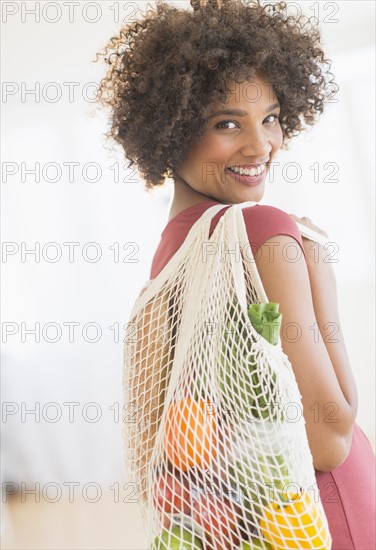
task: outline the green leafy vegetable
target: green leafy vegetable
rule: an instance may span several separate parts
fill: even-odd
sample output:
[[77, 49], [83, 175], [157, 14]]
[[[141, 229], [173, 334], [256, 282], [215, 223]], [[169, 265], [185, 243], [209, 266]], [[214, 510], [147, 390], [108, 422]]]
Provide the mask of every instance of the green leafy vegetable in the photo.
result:
[[[242, 420], [249, 420], [253, 418], [275, 420], [279, 415], [275, 404], [271, 402], [276, 392], [277, 384], [275, 372], [267, 366], [260, 365], [251, 349], [256, 338], [251, 337], [246, 324], [250, 322], [257, 333], [273, 345], [277, 345], [282, 318], [282, 314], [278, 310], [280, 304], [269, 302], [271, 303], [250, 304], [248, 308], [248, 320], [238, 315], [233, 306], [229, 307], [230, 320], [226, 324], [223, 341], [219, 373], [220, 386], [222, 390], [223, 402], [228, 411], [233, 411]], [[266, 388], [270, 389], [269, 394], [265, 394]]]

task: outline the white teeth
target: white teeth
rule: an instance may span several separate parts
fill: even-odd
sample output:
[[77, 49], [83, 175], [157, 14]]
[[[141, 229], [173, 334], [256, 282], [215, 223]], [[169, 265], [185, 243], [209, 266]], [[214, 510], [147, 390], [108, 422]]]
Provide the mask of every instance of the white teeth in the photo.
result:
[[241, 175], [246, 175], [253, 176], [261, 174], [265, 169], [265, 164], [261, 164], [258, 168], [252, 168], [248, 169], [235, 167], [228, 168], [232, 171]]

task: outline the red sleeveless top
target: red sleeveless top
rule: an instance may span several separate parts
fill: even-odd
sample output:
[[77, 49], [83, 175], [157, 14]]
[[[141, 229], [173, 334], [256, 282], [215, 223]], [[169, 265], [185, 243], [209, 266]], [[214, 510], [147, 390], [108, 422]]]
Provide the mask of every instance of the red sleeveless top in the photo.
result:
[[[375, 520], [376, 516], [376, 485], [375, 481], [376, 465], [375, 457], [371, 444], [360, 426], [355, 422], [350, 453], [342, 465], [329, 472], [315, 471], [317, 487], [328, 521], [333, 542], [331, 550], [376, 550]], [[284, 210], [271, 206], [257, 204], [243, 209], [243, 215], [252, 252], [254, 256], [265, 241], [276, 235], [288, 235], [295, 239], [304, 255], [302, 238], [295, 221]], [[205, 201], [184, 210], [168, 222], [161, 236], [161, 240], [153, 259], [151, 268], [150, 279], [154, 279], [177, 251], [182, 244], [190, 229], [207, 208], [221, 203], [214, 201]], [[210, 230], [211, 235], [218, 221], [229, 206], [225, 205], [223, 209], [213, 217]]]

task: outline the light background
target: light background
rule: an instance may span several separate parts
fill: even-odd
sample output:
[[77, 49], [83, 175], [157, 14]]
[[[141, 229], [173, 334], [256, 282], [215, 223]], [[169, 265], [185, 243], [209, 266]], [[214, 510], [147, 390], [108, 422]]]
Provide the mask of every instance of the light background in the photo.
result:
[[[100, 548], [146, 548], [136, 503], [114, 504], [113, 483], [125, 484], [120, 426], [113, 415], [121, 402], [122, 332], [139, 289], [149, 277], [151, 261], [167, 219], [171, 187], [148, 195], [135, 175], [125, 170], [123, 157], [119, 148], [110, 155], [102, 137], [106, 127], [106, 114], [94, 114], [94, 105], [82, 99], [84, 84], [98, 82], [106, 70], [103, 63], [93, 63], [95, 54], [120, 27], [115, 15], [130, 18], [137, 3], [97, 2], [99, 20], [93, 23], [96, 11], [85, 2], [75, 8], [75, 20], [69, 23], [68, 8], [60, 1], [61, 20], [50, 22], [58, 13], [52, 4], [38, 22], [24, 11], [36, 2], [3, 2], [2, 25], [3, 135], [2, 240], [17, 248], [59, 243], [63, 257], [53, 264], [43, 258], [54, 249], [46, 250], [38, 263], [32, 255], [3, 255], [2, 319], [3, 323], [2, 365], [2, 392], [3, 410], [14, 413], [2, 417], [2, 481], [34, 487], [36, 482], [60, 484], [62, 491], [61, 507], [69, 494], [64, 482], [79, 482], [78, 494], [86, 483], [96, 483], [104, 490], [102, 499], [78, 520], [69, 507], [53, 516], [60, 527], [50, 530], [48, 509], [33, 507], [40, 526], [29, 520], [33, 496], [17, 507], [4, 507], [3, 535], [11, 548]], [[318, 9], [326, 57], [333, 60], [332, 70], [340, 87], [338, 102], [330, 105], [316, 128], [291, 143], [289, 152], [280, 152], [277, 160], [282, 164], [298, 163], [303, 175], [297, 183], [283, 181], [281, 174], [268, 186], [262, 202], [311, 219], [339, 244], [338, 261], [335, 265], [341, 320], [359, 395], [359, 409], [357, 421], [375, 446], [374, 400], [374, 105], [374, 3], [370, 1], [343, 1], [339, 2], [289, 2], [310, 16]], [[21, 322], [29, 329], [36, 324], [58, 323], [63, 333], [55, 344], [29, 335], [21, 342]], [[39, 162], [41, 173], [48, 163], [58, 163], [63, 172], [59, 181], [36, 181], [30, 173], [22, 177], [22, 162], [28, 170]], [[101, 327], [102, 334], [97, 343], [85, 342], [82, 326], [92, 322]], [[81, 174], [87, 163], [97, 163], [103, 172], [98, 182], [85, 181]], [[85, 243], [96, 242], [103, 255], [93, 264], [82, 258]], [[42, 407], [51, 402], [58, 403], [63, 417], [54, 423], [45, 418], [55, 412]], [[135, 263], [124, 262], [126, 243], [136, 243]], [[96, 410], [84, 406], [94, 401], [102, 414], [97, 423], [85, 420], [85, 410], [91, 419]], [[69, 181], [66, 162], [79, 162], [74, 181]], [[73, 343], [69, 343], [67, 322], [79, 322]], [[19, 331], [5, 340], [4, 323], [15, 323]], [[69, 263], [66, 242], [77, 242], [74, 261]], [[23, 417], [21, 411], [34, 408], [40, 403], [40, 422], [30, 413]], [[74, 422], [69, 422], [67, 402], [77, 402]], [[21, 93], [23, 87], [33, 89], [40, 82], [40, 97]], [[331, 171], [325, 164], [334, 162], [340, 170], [328, 182]], [[317, 162], [320, 168], [319, 181], [315, 181], [310, 167]], [[73, 102], [69, 102], [68, 83], [76, 83]], [[101, 534], [95, 518], [99, 509], [104, 522]], [[114, 261], [114, 242], [119, 245], [120, 261]], [[57, 88], [63, 95], [57, 102], [51, 101]], [[46, 176], [53, 179], [55, 172], [51, 166]], [[120, 172], [120, 181], [115, 181], [116, 166]], [[49, 2], [40, 2], [41, 13]], [[94, 178], [94, 170], [89, 168], [88, 177]], [[143, 13], [147, 4], [137, 4]], [[173, 3], [186, 8], [188, 2]], [[295, 177], [291, 168], [286, 178]], [[56, 334], [51, 327], [48, 338]], [[68, 529], [74, 534], [66, 540]]]

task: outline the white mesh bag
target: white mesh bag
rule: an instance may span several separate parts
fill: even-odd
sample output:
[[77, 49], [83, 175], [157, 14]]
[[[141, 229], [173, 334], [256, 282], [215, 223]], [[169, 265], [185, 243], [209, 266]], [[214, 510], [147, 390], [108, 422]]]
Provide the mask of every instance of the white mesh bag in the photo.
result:
[[[127, 328], [124, 349], [123, 391], [124, 401], [123, 436], [127, 476], [137, 487], [142, 516], [147, 530], [149, 547], [153, 549], [262, 549], [267, 550], [315, 548], [330, 550], [332, 542], [327, 521], [317, 489], [312, 457], [307, 440], [301, 397], [291, 364], [282, 350], [278, 327], [273, 319], [282, 317], [277, 305], [269, 303], [259, 276], [248, 239], [242, 209], [256, 203], [247, 202], [230, 206], [218, 222], [210, 239], [209, 232], [212, 218], [224, 205], [210, 207], [192, 227], [181, 247], [160, 273], [140, 294], [134, 305]], [[327, 239], [298, 223], [301, 234], [323, 244]], [[265, 329], [275, 332], [267, 338]]]

